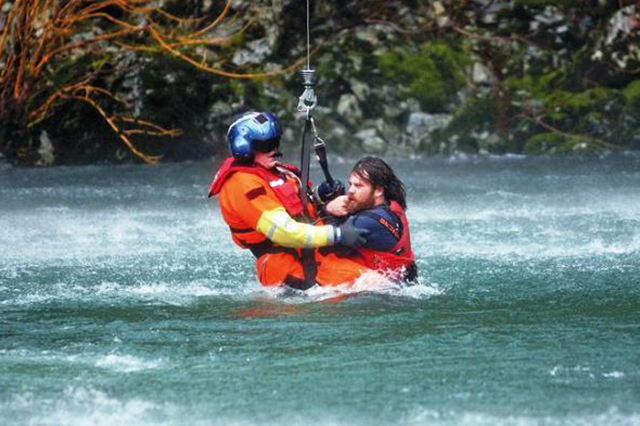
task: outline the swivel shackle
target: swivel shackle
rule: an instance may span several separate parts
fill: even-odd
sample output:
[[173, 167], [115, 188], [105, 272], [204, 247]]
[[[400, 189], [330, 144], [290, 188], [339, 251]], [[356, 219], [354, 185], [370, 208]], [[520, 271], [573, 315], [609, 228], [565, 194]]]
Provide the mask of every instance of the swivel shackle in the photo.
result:
[[302, 112], [306, 112], [307, 116], [309, 116], [312, 110], [316, 107], [317, 103], [317, 98], [314, 91], [315, 83], [315, 70], [308, 68], [300, 71], [302, 78], [302, 83], [304, 90], [302, 94], [299, 98], [299, 102], [297, 108], [298, 111]]

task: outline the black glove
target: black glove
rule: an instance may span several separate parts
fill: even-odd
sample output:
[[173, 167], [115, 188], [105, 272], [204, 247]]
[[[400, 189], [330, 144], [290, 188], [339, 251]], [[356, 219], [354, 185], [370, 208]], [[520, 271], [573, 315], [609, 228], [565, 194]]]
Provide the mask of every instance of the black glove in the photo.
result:
[[336, 243], [348, 247], [360, 247], [367, 243], [367, 236], [371, 233], [367, 229], [355, 227], [353, 223], [355, 218], [352, 216], [344, 223], [338, 227], [338, 237]]
[[322, 182], [316, 189], [314, 192], [314, 196], [316, 200], [323, 204], [328, 202], [341, 195], [345, 195], [345, 187], [343, 183], [339, 180], [334, 180], [332, 184], [327, 181]]

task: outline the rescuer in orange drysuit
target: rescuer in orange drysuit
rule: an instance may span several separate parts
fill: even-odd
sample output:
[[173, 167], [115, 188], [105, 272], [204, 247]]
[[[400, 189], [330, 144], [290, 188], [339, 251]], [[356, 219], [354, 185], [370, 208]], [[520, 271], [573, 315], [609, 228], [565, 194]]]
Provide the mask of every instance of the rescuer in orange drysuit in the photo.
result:
[[[268, 112], [250, 112], [240, 116], [230, 126], [227, 135], [232, 156], [223, 162], [210, 186], [209, 196], [218, 196], [222, 214], [231, 231], [233, 241], [241, 247], [250, 250], [256, 258], [256, 271], [261, 285], [270, 286], [285, 284], [291, 287], [305, 290], [317, 283], [321, 285], [333, 285], [352, 282], [366, 270], [362, 264], [347, 258], [339, 258], [334, 254], [320, 255], [315, 248], [336, 245], [355, 247], [366, 242], [368, 231], [356, 228], [350, 220], [338, 226], [328, 225], [313, 225], [304, 223], [303, 204], [299, 196], [299, 171], [294, 166], [278, 163], [281, 126], [276, 117]], [[316, 217], [313, 204], [309, 203], [309, 216]]]

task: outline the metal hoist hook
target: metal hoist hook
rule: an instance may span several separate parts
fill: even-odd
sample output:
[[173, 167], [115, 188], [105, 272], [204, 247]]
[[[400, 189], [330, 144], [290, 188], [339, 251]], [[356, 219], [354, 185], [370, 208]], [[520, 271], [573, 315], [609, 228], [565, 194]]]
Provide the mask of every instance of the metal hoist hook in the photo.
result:
[[310, 116], [311, 128], [314, 138], [314, 147], [317, 151], [318, 148], [322, 148], [326, 146], [326, 142], [320, 137], [317, 131], [317, 130], [314, 118]]
[[304, 91], [299, 98], [299, 102], [297, 108], [298, 111], [306, 113], [307, 117], [310, 117], [311, 111], [316, 107], [317, 103], [317, 98], [314, 91], [315, 83], [314, 79], [315, 75], [315, 70], [309, 68], [300, 71], [303, 79], [303, 83]]

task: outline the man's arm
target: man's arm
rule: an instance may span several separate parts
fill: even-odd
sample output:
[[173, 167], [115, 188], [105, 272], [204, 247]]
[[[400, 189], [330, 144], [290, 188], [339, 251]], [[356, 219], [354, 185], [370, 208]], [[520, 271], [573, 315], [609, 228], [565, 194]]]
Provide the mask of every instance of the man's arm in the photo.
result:
[[338, 227], [327, 225], [316, 226], [296, 221], [287, 212], [268, 185], [260, 179], [252, 175], [237, 173], [226, 183], [221, 192], [220, 201], [229, 204], [228, 208], [234, 212], [236, 217], [247, 226], [260, 232], [276, 244], [286, 247], [301, 248], [323, 247], [340, 243], [346, 245], [360, 244], [361, 233], [350, 224]]

